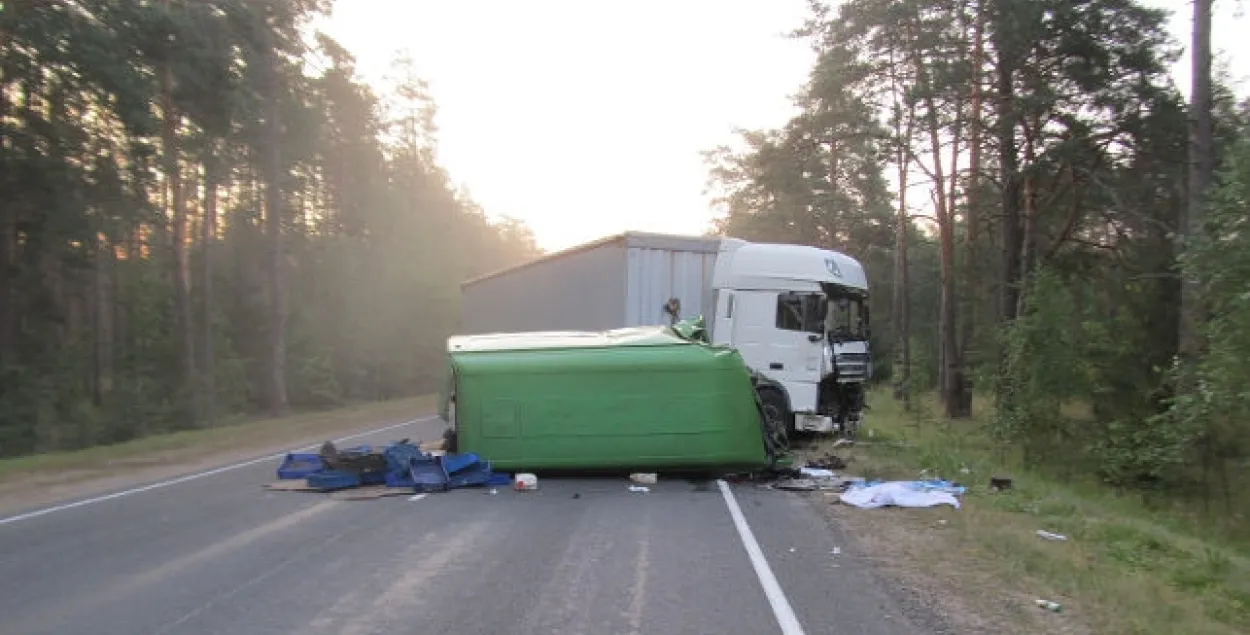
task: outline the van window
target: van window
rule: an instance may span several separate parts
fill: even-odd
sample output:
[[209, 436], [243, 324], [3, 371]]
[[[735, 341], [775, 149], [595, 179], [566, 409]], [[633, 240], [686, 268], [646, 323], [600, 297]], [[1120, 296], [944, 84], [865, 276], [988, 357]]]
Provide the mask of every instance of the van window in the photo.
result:
[[823, 333], [827, 304], [824, 296], [820, 294], [800, 294], [792, 292], [778, 294], [775, 327], [782, 330], [808, 332], [819, 334]]

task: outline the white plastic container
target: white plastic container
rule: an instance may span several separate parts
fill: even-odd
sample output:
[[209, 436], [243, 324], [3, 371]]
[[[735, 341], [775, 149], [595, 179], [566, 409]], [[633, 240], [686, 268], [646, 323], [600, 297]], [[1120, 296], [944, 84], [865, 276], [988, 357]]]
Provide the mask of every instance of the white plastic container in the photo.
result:
[[514, 488], [518, 491], [530, 491], [538, 489], [538, 480], [535, 474], [529, 473], [517, 473], [514, 478]]

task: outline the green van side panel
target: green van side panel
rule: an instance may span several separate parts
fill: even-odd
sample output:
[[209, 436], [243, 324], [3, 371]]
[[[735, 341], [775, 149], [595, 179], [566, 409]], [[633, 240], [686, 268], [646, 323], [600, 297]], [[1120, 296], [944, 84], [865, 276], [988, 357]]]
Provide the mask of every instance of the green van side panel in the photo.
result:
[[746, 366], [736, 351], [682, 338], [668, 327], [647, 327], [603, 334], [537, 333], [503, 335], [467, 344], [464, 337], [449, 340], [450, 369], [453, 375], [459, 451], [478, 453], [500, 469], [732, 468], [756, 469], [768, 463], [753, 387]]

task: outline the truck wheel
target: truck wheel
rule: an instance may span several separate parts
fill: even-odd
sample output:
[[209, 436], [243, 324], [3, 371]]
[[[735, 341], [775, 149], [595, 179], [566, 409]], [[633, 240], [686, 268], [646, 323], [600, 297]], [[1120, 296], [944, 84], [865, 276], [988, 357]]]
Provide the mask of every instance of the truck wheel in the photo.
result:
[[758, 393], [769, 436], [774, 446], [781, 450], [788, 450], [790, 433], [793, 426], [792, 417], [784, 397], [779, 391], [772, 389], [762, 389]]
[[457, 452], [457, 446], [458, 442], [457, 433], [453, 430], [449, 428], [443, 432], [444, 446], [444, 452], [451, 454]]

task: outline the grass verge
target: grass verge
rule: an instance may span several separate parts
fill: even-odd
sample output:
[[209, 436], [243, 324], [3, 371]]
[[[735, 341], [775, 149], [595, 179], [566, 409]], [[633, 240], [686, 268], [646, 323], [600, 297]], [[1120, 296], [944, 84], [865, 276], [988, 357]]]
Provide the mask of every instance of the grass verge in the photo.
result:
[[[934, 415], [936, 404], [923, 400], [907, 413], [886, 393], [874, 393], [861, 441], [851, 451], [838, 450], [852, 460], [847, 473], [873, 479], [912, 479], [929, 476], [953, 479], [969, 486], [962, 510], [859, 510], [832, 504], [829, 511], [865, 541], [865, 552], [876, 554], [883, 568], [939, 595], [941, 602], [964, 611], [965, 632], [1169, 634], [1225, 634], [1250, 632], [1250, 558], [1244, 550], [1217, 539], [1192, 519], [1144, 508], [1137, 496], [1121, 496], [1097, 484], [1063, 480], [1046, 473], [1024, 469], [994, 448], [984, 427], [989, 413], [979, 413], [972, 421], [946, 422]], [[988, 485], [991, 476], [1009, 476], [1014, 484], [1008, 492], [992, 493]], [[1063, 603], [1064, 613], [1048, 613], [1032, 604], [1039, 597]], [[1048, 541], [1035, 534], [1040, 529], [1067, 535], [1068, 541]]]
[[282, 418], [246, 421], [223, 426], [156, 435], [114, 445], [94, 447], [76, 451], [44, 454], [0, 460], [0, 484], [12, 485], [16, 482], [44, 476], [62, 483], [78, 477], [89, 478], [126, 469], [214, 461], [242, 452], [254, 454], [297, 445], [305, 445], [327, 438], [339, 437], [387, 423], [416, 417], [433, 411], [435, 401], [432, 395], [391, 401], [372, 403], [339, 409], [294, 415]]

